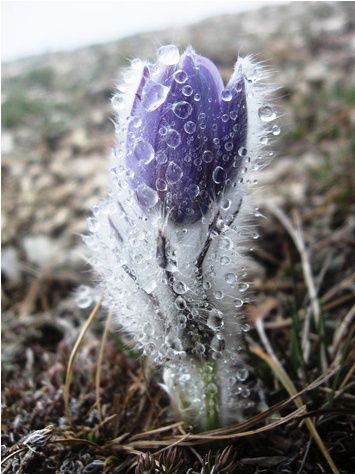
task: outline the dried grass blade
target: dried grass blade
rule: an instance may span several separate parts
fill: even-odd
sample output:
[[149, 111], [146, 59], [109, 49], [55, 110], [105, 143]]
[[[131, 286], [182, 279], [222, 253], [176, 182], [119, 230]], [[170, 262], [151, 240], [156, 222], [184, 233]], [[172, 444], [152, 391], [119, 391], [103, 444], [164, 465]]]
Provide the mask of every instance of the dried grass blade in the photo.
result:
[[95, 376], [95, 394], [96, 402], [95, 404], [99, 414], [100, 419], [102, 420], [100, 393], [101, 371], [106, 343], [109, 329], [112, 316], [112, 311], [110, 310], [107, 315], [104, 328], [103, 334], [101, 340], [98, 358], [96, 371]]
[[71, 427], [73, 427], [69, 404], [70, 387], [72, 379], [74, 361], [83, 339], [86, 333], [93, 321], [101, 305], [101, 301], [96, 303], [96, 304], [82, 328], [73, 348], [72, 352], [71, 352], [67, 367], [65, 383], [64, 388], [64, 409], [65, 415]]
[[[252, 351], [267, 363], [270, 367], [276, 376], [290, 395], [293, 396], [297, 395], [297, 391], [296, 388], [286, 372], [276, 359], [272, 357], [266, 353], [260, 348], [254, 347]], [[310, 418], [306, 418], [305, 423], [308, 429], [314, 440], [318, 446], [329, 465], [331, 469], [334, 474], [340, 474], [340, 472], [336, 466], [317, 430], [315, 426]], [[296, 406], [300, 408], [304, 405], [300, 396], [296, 396], [294, 400]]]

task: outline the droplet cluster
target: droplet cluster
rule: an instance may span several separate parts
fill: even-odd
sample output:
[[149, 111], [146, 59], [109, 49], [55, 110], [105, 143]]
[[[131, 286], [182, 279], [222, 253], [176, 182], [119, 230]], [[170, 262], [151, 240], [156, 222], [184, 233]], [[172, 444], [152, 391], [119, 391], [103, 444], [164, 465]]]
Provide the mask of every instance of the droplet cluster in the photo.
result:
[[[262, 71], [251, 60], [239, 60], [229, 84], [224, 87], [220, 78], [206, 59], [189, 50], [181, 56], [176, 46], [168, 45], [159, 48], [155, 65], [134, 61], [113, 104], [118, 114], [116, 148], [111, 171], [113, 186], [108, 198], [95, 208], [88, 222], [88, 234], [83, 238], [90, 251], [90, 262], [100, 276], [105, 304], [114, 310], [118, 322], [133, 338], [145, 355], [164, 368], [164, 381], [171, 394], [180, 393], [185, 403], [178, 409], [203, 414], [206, 388], [220, 400], [224, 411], [221, 415], [225, 420], [234, 420], [233, 409], [244, 407], [250, 393], [247, 386], [248, 372], [240, 356], [242, 334], [249, 330], [249, 325], [242, 314], [243, 305], [248, 301], [247, 260], [243, 255], [258, 234], [246, 222], [245, 196], [256, 180], [254, 175], [264, 164], [263, 144], [280, 133], [280, 128], [272, 122], [277, 118], [276, 111], [259, 92], [258, 83], [262, 78]], [[86, 289], [78, 291], [77, 304], [84, 309], [91, 304]], [[202, 364], [215, 368], [213, 374], [201, 376], [197, 367]], [[211, 86], [201, 88], [201, 83]], [[254, 215], [260, 214], [256, 208]]]

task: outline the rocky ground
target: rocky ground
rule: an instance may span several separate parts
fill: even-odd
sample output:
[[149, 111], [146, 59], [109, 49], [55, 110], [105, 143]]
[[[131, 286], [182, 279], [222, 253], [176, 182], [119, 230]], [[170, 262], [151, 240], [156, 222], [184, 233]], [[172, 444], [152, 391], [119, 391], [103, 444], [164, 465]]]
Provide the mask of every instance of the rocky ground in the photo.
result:
[[[144, 377], [141, 365], [128, 350], [116, 349], [122, 343], [116, 335], [108, 336], [101, 380], [101, 412], [96, 405], [94, 378], [104, 319], [97, 320], [77, 356], [78, 369], [72, 385], [72, 427], [63, 414], [63, 382], [70, 352], [89, 310], [77, 309], [72, 292], [79, 286], [92, 278], [83, 259], [85, 252], [80, 239], [90, 210], [106, 192], [108, 181], [108, 159], [114, 138], [110, 100], [121, 70], [132, 57], [153, 57], [156, 46], [174, 41], [182, 47], [189, 44], [216, 62], [226, 80], [230, 74], [238, 51], [241, 55], [252, 53], [270, 65], [278, 91], [281, 133], [273, 147], [275, 158], [263, 173], [255, 199], [268, 220], [260, 219], [260, 243], [255, 246], [254, 257], [260, 270], [254, 280], [255, 302], [246, 309], [252, 319], [261, 319], [278, 356], [299, 390], [321, 374], [315, 354], [305, 361], [299, 349], [297, 334], [310, 307], [301, 259], [283, 218], [288, 215], [294, 228], [301, 224], [316, 285], [324, 327], [322, 335], [312, 328], [311, 343], [314, 353], [323, 351], [329, 368], [341, 352], [342, 365], [332, 380], [305, 400], [308, 410], [330, 410], [314, 420], [341, 473], [351, 473], [349, 406], [354, 408], [352, 373], [348, 364], [351, 330], [354, 314], [354, 234], [355, 138], [355, 2], [295, 2], [236, 15], [216, 17], [175, 31], [147, 33], [108, 44], [81, 49], [73, 52], [38, 56], [3, 65], [2, 116], [2, 188], [3, 364], [3, 442], [11, 459], [5, 463], [4, 472], [188, 472], [211, 472], [213, 464], [220, 467], [213, 472], [331, 472], [325, 459], [299, 420], [271, 432], [273, 436], [259, 435], [215, 446], [199, 447], [196, 455], [189, 447], [152, 456], [161, 446], [150, 445], [144, 459], [136, 456], [147, 449], [107, 446], [124, 433], [135, 433], [169, 423], [164, 394]], [[269, 406], [288, 395], [263, 366], [256, 373], [271, 394], [265, 402]], [[22, 437], [46, 427], [50, 432], [40, 433], [36, 452], [27, 449]], [[247, 345], [259, 341], [260, 333], [253, 329]], [[274, 208], [275, 204], [284, 213], [280, 216]], [[221, 453], [228, 444], [232, 451]]]

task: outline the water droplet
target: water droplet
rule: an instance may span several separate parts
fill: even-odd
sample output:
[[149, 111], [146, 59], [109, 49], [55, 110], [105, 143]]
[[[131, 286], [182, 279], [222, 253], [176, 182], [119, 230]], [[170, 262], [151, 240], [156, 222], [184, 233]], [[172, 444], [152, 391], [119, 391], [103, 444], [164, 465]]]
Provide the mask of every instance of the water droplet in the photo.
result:
[[266, 105], [259, 108], [258, 113], [260, 120], [264, 122], [268, 122], [272, 121], [276, 118], [276, 114], [274, 109], [270, 105]]
[[212, 286], [210, 281], [206, 280], [203, 283], [203, 287], [206, 291], [207, 290], [211, 289]]
[[185, 299], [183, 297], [179, 296], [175, 299], [175, 306], [180, 310], [181, 310], [185, 309], [187, 305]]
[[175, 280], [173, 284], [173, 289], [176, 294], [180, 295], [185, 294], [188, 290], [188, 289], [185, 283], [181, 281], [177, 280]]
[[228, 265], [230, 263], [231, 259], [227, 256], [223, 256], [220, 258], [220, 262], [222, 266]]
[[139, 128], [142, 124], [142, 120], [138, 117], [132, 117], [130, 121], [130, 124], [135, 128]]
[[185, 95], [187, 97], [191, 96], [193, 92], [193, 88], [189, 85], [185, 85], [184, 87], [183, 85], [182, 91], [183, 95]]
[[194, 99], [196, 102], [200, 101], [201, 97], [201, 94], [200, 93], [196, 93], [194, 96]]
[[145, 165], [149, 163], [153, 160], [155, 154], [152, 145], [148, 142], [144, 140], [139, 140], [136, 144], [133, 152], [135, 157], [140, 163]]
[[178, 63], [180, 58], [179, 50], [178, 49], [175, 45], [169, 44], [170, 45], [165, 45], [160, 47], [158, 50], [157, 54], [158, 60], [161, 64], [168, 65], [174, 65]]
[[160, 127], [158, 131], [159, 133], [159, 135], [164, 136], [167, 134], [167, 129], [168, 131], [167, 127], [163, 126], [161, 127]]
[[165, 152], [161, 151], [159, 151], [156, 155], [156, 162], [161, 165], [166, 163], [168, 161], [168, 157]]
[[157, 204], [158, 200], [158, 196], [157, 192], [145, 184], [146, 183], [142, 183], [137, 187], [136, 191], [138, 200], [142, 206], [149, 208], [153, 207]]
[[269, 141], [268, 137], [266, 136], [262, 136], [260, 139], [260, 143], [264, 145], [267, 145]]
[[221, 239], [221, 247], [222, 249], [231, 250], [233, 247], [233, 243], [231, 239], [227, 236], [223, 236]]
[[174, 149], [178, 147], [179, 146], [181, 142], [181, 138], [180, 133], [173, 129], [169, 129], [167, 132], [166, 137], [165, 136], [166, 143], [169, 147]]
[[192, 197], [197, 197], [199, 194], [200, 190], [199, 186], [195, 184], [192, 184], [188, 186], [187, 190], [187, 194]]
[[213, 181], [217, 184], [222, 183], [225, 181], [226, 177], [226, 173], [223, 167], [219, 166], [217, 166], [214, 170], [212, 176], [213, 177]]
[[192, 105], [185, 101], [181, 101], [173, 104], [172, 109], [175, 115], [180, 118], [184, 119], [188, 118], [191, 114], [193, 109]]
[[223, 114], [221, 118], [223, 123], [224, 121], [225, 123], [228, 122], [229, 118], [229, 115], [227, 114]]
[[246, 368], [242, 368], [237, 371], [236, 375], [239, 381], [244, 381], [248, 378], [249, 374], [248, 370]]
[[280, 135], [281, 131], [280, 127], [277, 125], [273, 125], [272, 129], [272, 133], [275, 137], [276, 136]]
[[224, 296], [224, 295], [223, 291], [216, 291], [214, 294], [215, 298], [218, 300], [222, 299]]
[[186, 82], [188, 78], [188, 76], [186, 72], [180, 69], [181, 70], [177, 70], [173, 75], [174, 79], [177, 83], [182, 84]]
[[183, 176], [183, 172], [179, 165], [173, 162], [170, 162], [166, 170], [166, 179], [169, 184], [174, 184], [178, 182], [182, 177]]
[[195, 348], [194, 349], [196, 354], [201, 355], [205, 353], [205, 346], [199, 342], [195, 344]]
[[142, 92], [142, 107], [149, 112], [155, 111], [161, 104], [165, 102], [166, 99], [169, 92], [169, 88], [150, 79], [145, 85]]
[[211, 163], [213, 160], [213, 153], [211, 151], [207, 150], [203, 152], [202, 157], [203, 161], [206, 163]]
[[76, 291], [76, 295], [75, 300], [78, 307], [83, 309], [87, 308], [91, 306], [93, 302], [93, 300], [90, 287], [84, 285], [80, 285]]
[[214, 309], [209, 312], [209, 314], [207, 320], [207, 326], [215, 331], [220, 330], [224, 327], [223, 314], [219, 311], [218, 311]]
[[229, 199], [224, 199], [221, 204], [222, 209], [224, 210], [228, 210], [230, 208], [231, 204], [231, 200]]
[[235, 284], [237, 280], [237, 276], [232, 272], [230, 272], [225, 274], [225, 280], [229, 285], [233, 285]]
[[133, 256], [133, 259], [136, 264], [138, 264], [142, 263], [143, 259], [143, 255], [141, 254], [137, 254]]
[[221, 96], [222, 100], [226, 102], [230, 102], [232, 100], [233, 96], [233, 94], [231, 90], [229, 89], [225, 89], [224, 91], [223, 89]]
[[225, 143], [224, 147], [226, 151], [232, 151], [234, 147], [234, 145], [232, 141], [229, 141]]
[[244, 303], [243, 300], [239, 299], [240, 298], [235, 298], [234, 300], [234, 304], [235, 308], [240, 308], [242, 307]]
[[238, 150], [238, 154], [240, 157], [244, 157], [246, 156], [248, 151], [247, 150], [245, 147], [240, 147]]
[[225, 347], [225, 341], [222, 335], [220, 334], [216, 334], [212, 339], [210, 344], [213, 351], [219, 352], [222, 351]]
[[196, 130], [196, 126], [195, 122], [191, 121], [189, 121], [184, 124], [184, 128], [185, 132], [189, 134], [193, 134]]
[[235, 110], [234, 110], [230, 112], [230, 117], [232, 120], [236, 120], [237, 116], [238, 116], [238, 112]]
[[165, 180], [161, 178], [157, 178], [155, 185], [157, 191], [166, 191], [167, 189], [167, 184]]

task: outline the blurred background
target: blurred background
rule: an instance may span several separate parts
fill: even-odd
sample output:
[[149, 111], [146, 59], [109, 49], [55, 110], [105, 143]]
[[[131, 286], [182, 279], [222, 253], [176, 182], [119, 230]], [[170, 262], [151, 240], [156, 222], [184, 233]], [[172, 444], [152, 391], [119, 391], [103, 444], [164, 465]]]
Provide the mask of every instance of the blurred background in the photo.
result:
[[[63, 372], [65, 357], [83, 319], [83, 312], [75, 306], [73, 292], [81, 284], [90, 284], [91, 276], [84, 260], [85, 252], [80, 237], [91, 209], [108, 190], [108, 160], [114, 141], [111, 101], [121, 70], [134, 57], [153, 58], [158, 45], [174, 42], [182, 49], [191, 44], [197, 52], [207, 56], [215, 62], [226, 81], [231, 73], [237, 54], [252, 54], [271, 67], [273, 81], [280, 87], [277, 93], [281, 132], [272, 145], [273, 161], [260, 177], [260, 186], [255, 192], [256, 204], [268, 218], [259, 223], [262, 237], [254, 252], [256, 269], [254, 285], [259, 291], [255, 304], [250, 305], [250, 314], [268, 298], [273, 298], [272, 314], [286, 314], [292, 291], [292, 268], [302, 275], [295, 252], [282, 227], [267, 209], [267, 204], [276, 204], [288, 214], [299, 213], [307, 242], [311, 247], [315, 274], [323, 277], [322, 295], [344, 280], [345, 284], [335, 291], [340, 303], [327, 309], [332, 326], [348, 312], [353, 299], [354, 284], [352, 276], [354, 218], [355, 140], [355, 2], [186, 2], [182, 1], [156, 2], [14, 2], [2, 3], [2, 283], [4, 348], [3, 371], [9, 387], [5, 394], [5, 443], [10, 445], [28, 430], [42, 427], [62, 415], [59, 399], [43, 394], [42, 379], [50, 380], [57, 387], [51, 367]], [[14, 394], [18, 390], [28, 393], [26, 405], [21, 405]], [[304, 301], [303, 287], [300, 299], [293, 303], [300, 309]], [[38, 400], [48, 405], [49, 416], [38, 405]]]

